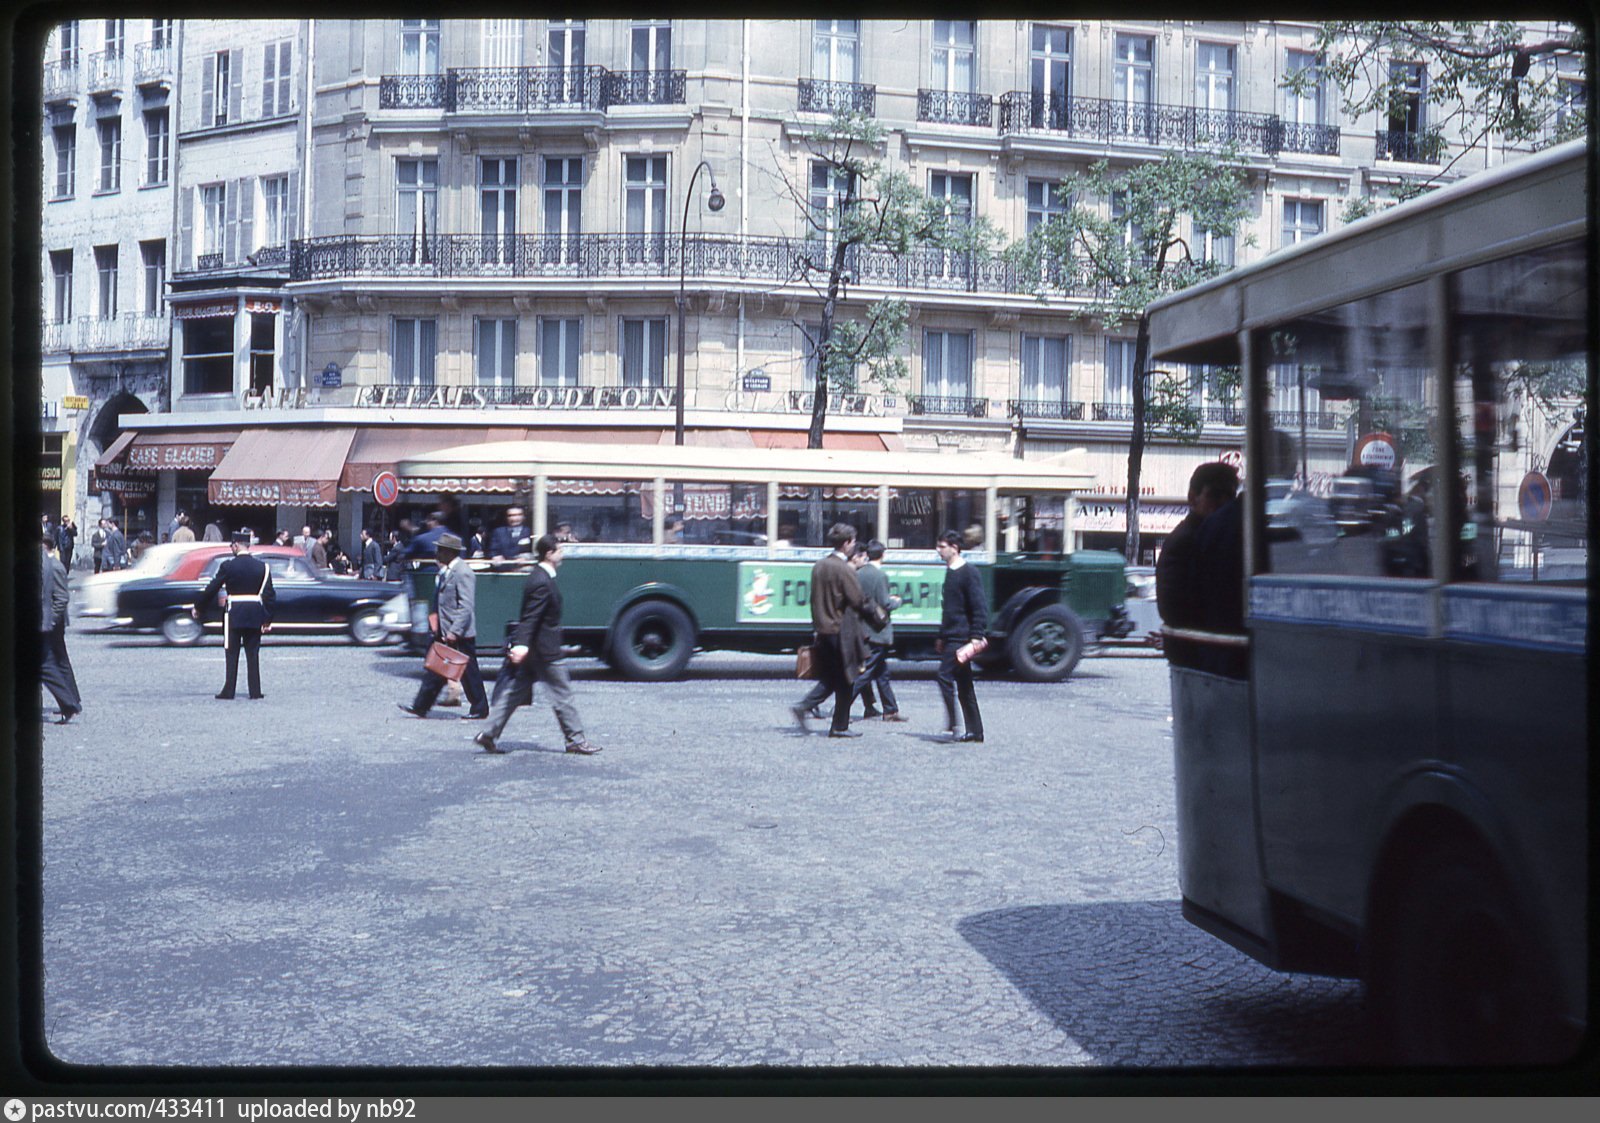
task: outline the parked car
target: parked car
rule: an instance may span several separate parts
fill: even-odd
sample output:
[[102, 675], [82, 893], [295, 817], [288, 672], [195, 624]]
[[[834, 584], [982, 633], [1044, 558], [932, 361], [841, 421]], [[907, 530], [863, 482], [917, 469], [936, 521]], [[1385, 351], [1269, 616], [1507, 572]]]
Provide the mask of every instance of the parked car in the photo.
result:
[[[251, 551], [268, 564], [276, 595], [272, 627], [275, 632], [324, 633], [346, 631], [354, 643], [371, 646], [386, 642], [390, 638], [381, 620], [383, 605], [394, 594], [394, 586], [381, 582], [323, 575], [314, 570], [298, 547], [262, 546]], [[227, 556], [232, 556], [228, 547], [209, 544], [210, 548], [189, 552], [172, 571], [161, 576], [127, 582], [117, 592], [117, 623], [136, 630], [159, 630], [168, 643], [185, 646], [197, 642], [206, 631], [221, 632], [221, 613], [214, 613], [204, 625], [190, 617], [190, 608]]]
[[118, 590], [130, 581], [162, 576], [171, 572], [187, 556], [197, 550], [217, 550], [217, 542], [198, 542], [186, 543], [163, 543], [148, 547], [133, 566], [126, 569], [106, 571], [85, 578], [71, 611], [75, 617], [101, 618], [111, 622], [116, 615]]

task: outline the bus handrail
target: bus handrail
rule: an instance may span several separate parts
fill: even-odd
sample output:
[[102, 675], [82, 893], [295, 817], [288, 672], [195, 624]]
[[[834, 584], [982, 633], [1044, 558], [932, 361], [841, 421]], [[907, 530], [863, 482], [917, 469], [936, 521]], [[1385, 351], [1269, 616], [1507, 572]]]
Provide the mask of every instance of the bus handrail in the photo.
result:
[[1213, 632], [1172, 626], [1164, 624], [1161, 629], [1162, 640], [1175, 639], [1221, 647], [1238, 648], [1244, 649], [1250, 647], [1250, 637], [1246, 635]]

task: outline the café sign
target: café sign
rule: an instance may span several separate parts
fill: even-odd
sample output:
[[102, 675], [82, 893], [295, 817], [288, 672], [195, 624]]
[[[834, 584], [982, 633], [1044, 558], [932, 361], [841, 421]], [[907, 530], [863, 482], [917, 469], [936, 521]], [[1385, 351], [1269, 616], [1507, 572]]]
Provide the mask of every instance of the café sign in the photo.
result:
[[209, 488], [211, 502], [220, 504], [251, 505], [334, 506], [333, 485], [309, 481], [259, 481], [211, 480]]
[[163, 470], [184, 469], [214, 469], [229, 446], [214, 443], [200, 444], [168, 444], [142, 445], [136, 442], [128, 450], [127, 463], [130, 468]]

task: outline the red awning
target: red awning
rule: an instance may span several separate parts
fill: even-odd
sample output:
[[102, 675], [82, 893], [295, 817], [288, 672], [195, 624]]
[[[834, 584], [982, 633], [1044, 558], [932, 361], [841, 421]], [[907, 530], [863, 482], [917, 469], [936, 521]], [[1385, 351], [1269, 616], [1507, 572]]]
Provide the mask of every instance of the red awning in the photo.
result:
[[103, 469], [118, 462], [137, 435], [136, 431], [122, 432], [117, 438], [102, 454], [95, 462], [94, 467], [98, 469]]
[[213, 504], [246, 505], [336, 506], [339, 479], [356, 433], [350, 428], [325, 429], [253, 429], [243, 431], [211, 476], [208, 497]]

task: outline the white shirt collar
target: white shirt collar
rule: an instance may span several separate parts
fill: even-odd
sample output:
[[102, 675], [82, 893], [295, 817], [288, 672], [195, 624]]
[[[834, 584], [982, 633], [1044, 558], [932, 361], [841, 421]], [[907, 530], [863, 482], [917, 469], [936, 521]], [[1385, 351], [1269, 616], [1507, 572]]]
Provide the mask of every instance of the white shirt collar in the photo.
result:
[[968, 564], [964, 554], [958, 553], [953, 555], [948, 563], [948, 568], [953, 570], [961, 568]]
[[541, 568], [554, 580], [557, 576], [557, 572], [556, 567], [552, 566], [546, 561], [541, 561], [536, 564]]

